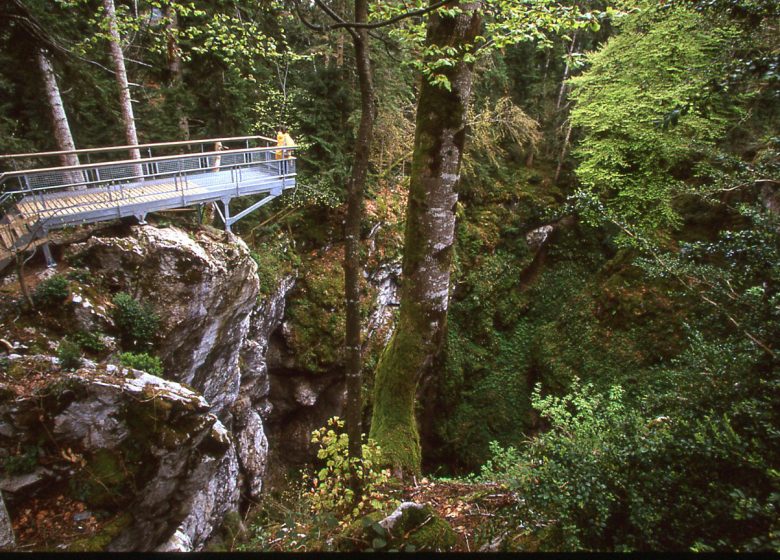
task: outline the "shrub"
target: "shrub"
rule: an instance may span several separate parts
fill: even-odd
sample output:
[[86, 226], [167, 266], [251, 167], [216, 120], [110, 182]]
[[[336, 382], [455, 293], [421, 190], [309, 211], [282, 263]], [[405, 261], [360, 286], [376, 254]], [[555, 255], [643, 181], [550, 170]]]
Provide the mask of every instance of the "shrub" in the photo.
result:
[[[365, 527], [365, 517], [361, 526], [361, 517], [367, 516], [373, 525], [396, 507], [398, 502], [389, 495], [390, 472], [379, 467], [380, 450], [372, 440], [362, 446], [363, 460], [351, 460], [348, 455], [348, 435], [343, 432], [344, 422], [335, 416], [328, 420], [328, 424], [312, 433], [312, 442], [319, 444], [318, 458], [322, 465], [313, 472], [304, 472], [302, 478], [292, 482], [291, 487], [281, 495], [282, 500], [277, 502], [273, 493], [264, 499], [255, 520], [251, 524], [250, 543], [239, 546], [240, 550], [287, 551], [296, 552], [361, 549], [372, 544], [361, 538]], [[362, 494], [356, 497], [349, 485], [350, 468], [356, 469], [362, 484]]]
[[141, 303], [125, 292], [120, 292], [113, 299], [114, 308], [113, 315], [114, 320], [119, 330], [122, 346], [127, 349], [144, 350], [151, 348], [159, 326], [159, 317], [149, 304]]
[[57, 353], [60, 365], [65, 370], [74, 370], [81, 366], [82, 361], [81, 350], [80, 346], [77, 343], [67, 339], [63, 339], [59, 344]]
[[[305, 479], [311, 478], [311, 487], [307, 496], [312, 513], [332, 512], [340, 517], [342, 525], [346, 526], [359, 516], [373, 510], [381, 510], [386, 504], [384, 495], [380, 488], [390, 480], [390, 470], [379, 468], [381, 453], [380, 449], [372, 439], [362, 446], [362, 459], [350, 458], [348, 452], [348, 436], [343, 430], [345, 422], [337, 417], [328, 419], [328, 425], [313, 432], [311, 442], [319, 444], [317, 458], [325, 463], [313, 478], [304, 474]], [[350, 486], [350, 471], [354, 467], [361, 484], [362, 495], [356, 497]]]
[[83, 332], [83, 331], [75, 334], [73, 337], [74, 342], [78, 344], [82, 349], [90, 351], [94, 353], [100, 353], [106, 350], [106, 346], [101, 337], [101, 333]]
[[38, 459], [41, 454], [41, 450], [38, 446], [30, 445], [25, 445], [24, 451], [20, 451], [18, 455], [11, 455], [3, 459], [2, 464], [2, 468], [7, 474], [12, 475], [25, 474], [34, 471], [38, 463]]
[[68, 297], [69, 293], [68, 280], [63, 276], [59, 275], [55, 275], [42, 281], [36, 288], [33, 295], [34, 304], [46, 306], [55, 305], [63, 302]]
[[[509, 485], [523, 500], [505, 524], [514, 528], [522, 523], [521, 535], [540, 539], [543, 549], [624, 551], [639, 550], [746, 551], [778, 550], [777, 512], [780, 500], [777, 490], [776, 452], [764, 442], [776, 440], [778, 430], [762, 425], [766, 422], [776, 423], [767, 410], [768, 404], [755, 397], [740, 401], [732, 411], [692, 410], [691, 401], [705, 398], [696, 394], [697, 389], [684, 385], [692, 376], [690, 372], [658, 372], [675, 384], [675, 395], [686, 394], [685, 407], [667, 406], [668, 415], [645, 414], [625, 403], [621, 388], [615, 387], [607, 394], [597, 394], [591, 385], [580, 386], [576, 380], [569, 395], [541, 397], [538, 384], [532, 403], [550, 423], [550, 430], [534, 438], [522, 450], [493, 448], [495, 458], [484, 467], [482, 477]], [[694, 384], [703, 385], [700, 372]], [[718, 392], [718, 388], [708, 387], [706, 393]], [[760, 430], [768, 430], [770, 437], [760, 435]]]
[[153, 375], [161, 376], [164, 372], [162, 363], [159, 357], [150, 355], [146, 353], [123, 352], [119, 357], [120, 365], [144, 371]]

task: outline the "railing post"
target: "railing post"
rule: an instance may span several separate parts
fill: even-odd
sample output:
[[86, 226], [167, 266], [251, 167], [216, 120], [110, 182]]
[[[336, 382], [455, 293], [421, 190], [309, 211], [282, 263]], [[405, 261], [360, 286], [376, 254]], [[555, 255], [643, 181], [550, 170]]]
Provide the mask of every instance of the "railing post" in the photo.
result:
[[185, 192], [187, 184], [182, 168], [182, 159], [177, 160], [178, 173], [181, 186], [181, 196], [182, 206], [185, 202]]

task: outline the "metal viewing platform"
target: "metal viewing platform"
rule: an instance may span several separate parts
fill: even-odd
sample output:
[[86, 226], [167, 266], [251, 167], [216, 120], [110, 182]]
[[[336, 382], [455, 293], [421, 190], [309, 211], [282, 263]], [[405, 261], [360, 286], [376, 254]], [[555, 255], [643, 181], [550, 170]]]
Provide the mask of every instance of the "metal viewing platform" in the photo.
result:
[[[147, 213], [207, 203], [222, 202], [215, 206], [228, 231], [234, 223], [296, 185], [296, 163], [292, 147], [277, 148], [275, 139], [258, 136], [249, 136], [102, 148], [70, 151], [6, 155], [0, 157], [0, 164], [37, 165], [64, 156], [77, 157], [88, 162], [78, 165], [21, 169], [0, 173], [0, 268], [6, 266], [14, 256], [42, 245], [48, 264], [53, 263], [47, 242], [50, 230], [134, 216], [143, 224]], [[229, 203], [234, 198], [251, 195], [266, 195], [258, 201], [234, 216], [230, 216]], [[116, 160], [119, 152], [125, 154], [137, 148], [144, 158]]]

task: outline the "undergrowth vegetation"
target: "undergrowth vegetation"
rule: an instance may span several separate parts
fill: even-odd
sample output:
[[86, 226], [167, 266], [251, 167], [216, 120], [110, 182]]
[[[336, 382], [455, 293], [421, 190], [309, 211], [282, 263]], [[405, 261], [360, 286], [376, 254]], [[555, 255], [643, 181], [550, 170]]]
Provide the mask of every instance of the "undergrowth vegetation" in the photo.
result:
[[[371, 439], [362, 445], [362, 459], [350, 458], [348, 452], [348, 437], [344, 430], [344, 421], [336, 417], [329, 419], [327, 425], [312, 432], [311, 442], [318, 446], [316, 467], [304, 471], [300, 480], [293, 482], [280, 498], [264, 501], [251, 528], [250, 544], [246, 545], [247, 550], [286, 551], [358, 550], [371, 547], [360, 540], [361, 519], [370, 519], [373, 525], [375, 515], [389, 514], [398, 502], [392, 497], [389, 470], [381, 466], [381, 451]], [[360, 484], [358, 494], [349, 482], [353, 472]]]
[[113, 317], [120, 334], [121, 342], [125, 348], [135, 350], [146, 350], [152, 347], [157, 336], [160, 319], [150, 304], [141, 302], [133, 298], [129, 293], [120, 292], [113, 297], [114, 308]]

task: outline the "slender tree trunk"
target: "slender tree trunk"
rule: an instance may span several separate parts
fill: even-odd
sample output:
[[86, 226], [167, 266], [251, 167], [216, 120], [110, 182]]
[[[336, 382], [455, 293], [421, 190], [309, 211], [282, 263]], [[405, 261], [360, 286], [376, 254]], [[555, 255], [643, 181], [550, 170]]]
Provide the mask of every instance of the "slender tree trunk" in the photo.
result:
[[[419, 380], [439, 350], [445, 335], [455, 223], [455, 209], [460, 169], [466, 132], [466, 118], [472, 83], [472, 66], [462, 62], [444, 72], [451, 84], [451, 92], [423, 81], [417, 111], [415, 141], [406, 222], [399, 321], [394, 334], [378, 365], [376, 373], [371, 435], [377, 442], [397, 475], [420, 472], [421, 450], [414, 412], [415, 396]], [[425, 43], [442, 47], [472, 44], [482, 25], [480, 9], [482, 1], [456, 3], [463, 11], [455, 17], [442, 17], [437, 13], [431, 14]]]
[[[52, 64], [48, 54], [44, 49], [38, 48], [36, 55], [38, 65], [43, 79], [46, 96], [49, 106], [55, 140], [59, 151], [72, 151], [76, 149], [72, 136]], [[61, 166], [70, 166], [79, 165], [79, 160], [77, 154], [63, 154], [59, 157]]]
[[[364, 29], [356, 29], [353, 36], [359, 85], [361, 97], [361, 116], [355, 148], [352, 174], [348, 184], [347, 216], [345, 227], [346, 242], [344, 263], [346, 310], [346, 361], [347, 395], [346, 420], [349, 439], [349, 455], [353, 458], [362, 457], [362, 401], [361, 397], [362, 380], [360, 293], [360, 281], [362, 273], [360, 258], [360, 234], [363, 202], [375, 117], [375, 102], [370, 57], [368, 32]], [[355, 0], [355, 21], [360, 23], [368, 20], [367, 0]], [[358, 479], [353, 475], [353, 489], [358, 490]]]
[[170, 77], [169, 87], [175, 90], [176, 100], [174, 104], [180, 132], [181, 140], [189, 140], [190, 138], [188, 117], [185, 113], [179, 98], [183, 80], [182, 61], [177, 39], [178, 35], [178, 16], [176, 11], [173, 7], [169, 6], [165, 8], [168, 21], [166, 28], [167, 36], [167, 53], [168, 69]]
[[[103, 0], [103, 4], [110, 37], [110, 50], [115, 72], [116, 80], [119, 90], [120, 107], [124, 126], [127, 144], [133, 146], [138, 144], [136, 129], [124, 58], [121, 45], [121, 40], [117, 24], [114, 0]], [[140, 151], [136, 148], [129, 150], [131, 159], [140, 159]]]
[[570, 141], [572, 129], [571, 121], [569, 120], [566, 124], [566, 128], [565, 137], [563, 142], [556, 169], [554, 180], [557, 184], [563, 166]]
[[[566, 90], [568, 89], [566, 82], [569, 76], [570, 72], [570, 64], [568, 60], [566, 62], [559, 92], [556, 105], [556, 110], [560, 110]], [[568, 50], [568, 53], [570, 57], [572, 56], [576, 47], [577, 33], [575, 30], [572, 37], [572, 41]]]

